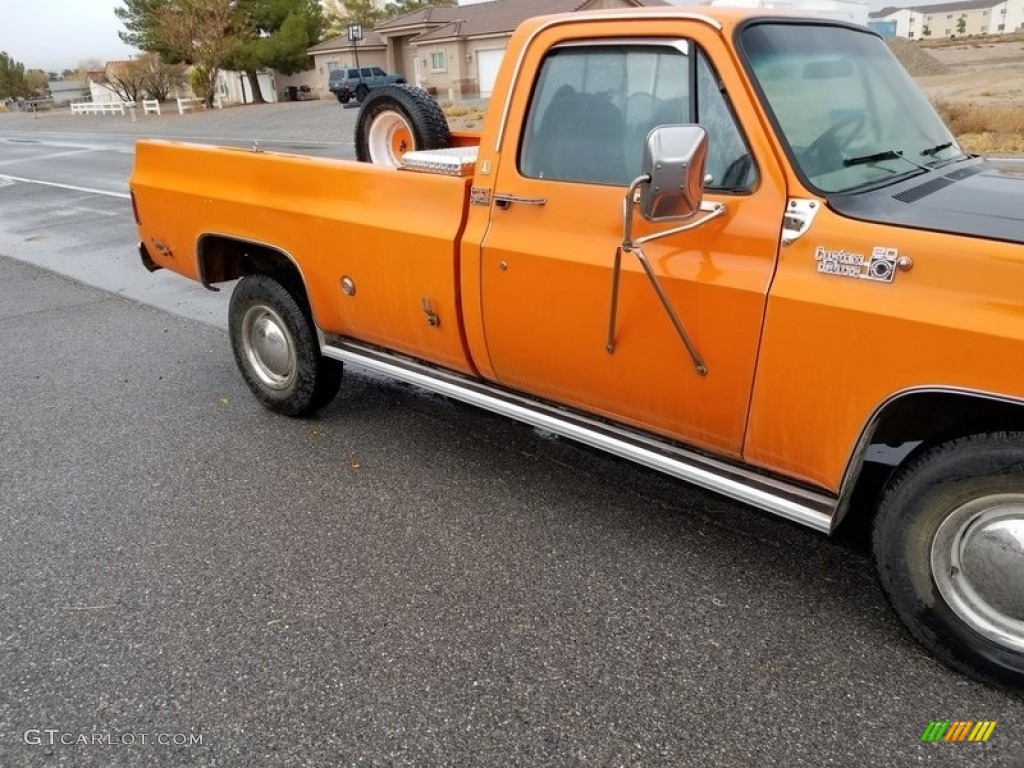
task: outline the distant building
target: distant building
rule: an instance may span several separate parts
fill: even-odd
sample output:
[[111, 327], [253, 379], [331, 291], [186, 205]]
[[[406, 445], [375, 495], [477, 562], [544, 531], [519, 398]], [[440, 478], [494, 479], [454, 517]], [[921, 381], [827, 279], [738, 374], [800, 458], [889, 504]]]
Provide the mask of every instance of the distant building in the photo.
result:
[[371, 30], [363, 29], [364, 38], [355, 50], [345, 34], [307, 49], [315, 61], [316, 87], [326, 97], [329, 74], [335, 69], [356, 66], [355, 58], [358, 52], [359, 66], [379, 66], [391, 73], [403, 73], [409, 82], [441, 95], [452, 93], [458, 98], [490, 96], [505, 49], [516, 27], [525, 20], [538, 15], [600, 9], [667, 5], [666, 0], [492, 0], [485, 2], [455, 6], [426, 6], [383, 22]]
[[81, 81], [60, 79], [49, 81], [48, 88], [55, 106], [62, 106], [81, 99], [89, 94], [89, 89], [86, 82]]
[[907, 7], [887, 7], [870, 14], [871, 26], [876, 22], [895, 22], [894, 35], [910, 39], [945, 38], [970, 35], [1001, 34], [1024, 29], [1024, 0], [961, 0], [957, 2]]

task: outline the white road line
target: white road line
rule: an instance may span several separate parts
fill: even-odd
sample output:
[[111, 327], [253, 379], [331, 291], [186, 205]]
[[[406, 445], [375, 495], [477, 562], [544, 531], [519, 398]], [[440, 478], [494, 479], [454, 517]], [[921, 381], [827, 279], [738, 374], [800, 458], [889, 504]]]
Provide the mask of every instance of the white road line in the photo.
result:
[[125, 199], [130, 199], [130, 194], [126, 193], [103, 190], [66, 184], [58, 183], [0, 174], [0, 180], [4, 179], [8, 179], [15, 182], [34, 184], [68, 190]]
[[32, 156], [0, 161], [0, 164], [5, 166], [13, 164], [29, 162], [37, 162], [86, 153], [94, 151], [92, 148], [81, 148], [65, 151], [52, 153], [45, 155], [36, 155]]

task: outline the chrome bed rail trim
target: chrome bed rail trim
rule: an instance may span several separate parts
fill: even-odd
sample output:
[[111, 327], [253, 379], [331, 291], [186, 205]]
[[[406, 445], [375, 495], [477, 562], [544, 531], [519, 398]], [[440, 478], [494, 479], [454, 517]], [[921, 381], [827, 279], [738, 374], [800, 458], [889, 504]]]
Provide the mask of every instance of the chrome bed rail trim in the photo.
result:
[[345, 339], [329, 337], [320, 350], [325, 357], [352, 364], [482, 408], [632, 461], [825, 533], [830, 532], [837, 498], [682, 448], [645, 433], [601, 421], [473, 379]]

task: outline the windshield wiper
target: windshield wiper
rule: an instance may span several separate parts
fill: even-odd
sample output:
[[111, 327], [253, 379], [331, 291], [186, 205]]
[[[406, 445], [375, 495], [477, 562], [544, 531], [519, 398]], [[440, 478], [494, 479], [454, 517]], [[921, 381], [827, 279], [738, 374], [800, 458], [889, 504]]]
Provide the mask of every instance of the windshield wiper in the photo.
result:
[[947, 142], [922, 150], [920, 153], [921, 156], [933, 156], [946, 149], [952, 148], [954, 146], [953, 142]]
[[[919, 155], [934, 158], [929, 164], [930, 167], [939, 167], [971, 158], [970, 154], [966, 153], [951, 141], [939, 144], [921, 151]], [[948, 149], [953, 149], [960, 157], [954, 156], [946, 161], [938, 160], [937, 154]]]
[[902, 160], [914, 166], [923, 170], [928, 170], [927, 167], [904, 156], [903, 151], [887, 150], [881, 152], [844, 159], [842, 165], [846, 167], [875, 163], [885, 160], [895, 159]]
[[904, 159], [901, 152], [891, 150], [850, 158], [844, 158], [842, 165], [847, 167], [878, 162], [883, 160], [892, 159]]

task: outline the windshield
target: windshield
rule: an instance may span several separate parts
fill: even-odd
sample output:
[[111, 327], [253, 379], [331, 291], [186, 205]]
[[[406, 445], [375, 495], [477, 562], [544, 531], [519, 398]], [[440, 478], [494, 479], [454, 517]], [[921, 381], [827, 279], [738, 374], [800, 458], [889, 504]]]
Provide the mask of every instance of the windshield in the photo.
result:
[[844, 27], [765, 23], [751, 26], [742, 31], [742, 47], [751, 70], [793, 158], [806, 180], [823, 193], [841, 192], [894, 179], [963, 156], [954, 139], [915, 84], [884, 43], [873, 34]]

